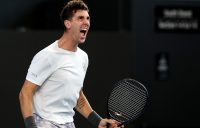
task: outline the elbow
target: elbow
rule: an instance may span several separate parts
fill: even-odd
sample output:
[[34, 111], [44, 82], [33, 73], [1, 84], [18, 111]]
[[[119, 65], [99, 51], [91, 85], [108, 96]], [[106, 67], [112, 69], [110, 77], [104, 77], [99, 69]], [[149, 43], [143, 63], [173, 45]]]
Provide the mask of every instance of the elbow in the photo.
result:
[[18, 96], [20, 102], [22, 102], [24, 95], [22, 91], [21, 90]]
[[27, 93], [28, 92], [26, 92], [22, 90], [21, 90], [18, 96], [19, 100], [20, 104], [21, 103], [26, 100], [29, 96]]

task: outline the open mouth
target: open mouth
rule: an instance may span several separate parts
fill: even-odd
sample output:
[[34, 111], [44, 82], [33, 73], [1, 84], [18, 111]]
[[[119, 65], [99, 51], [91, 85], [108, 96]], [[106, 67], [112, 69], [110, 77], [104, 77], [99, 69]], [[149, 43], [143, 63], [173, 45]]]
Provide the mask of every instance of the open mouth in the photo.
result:
[[82, 29], [81, 28], [80, 33], [84, 33], [82, 34], [85, 35], [87, 31], [87, 29]]

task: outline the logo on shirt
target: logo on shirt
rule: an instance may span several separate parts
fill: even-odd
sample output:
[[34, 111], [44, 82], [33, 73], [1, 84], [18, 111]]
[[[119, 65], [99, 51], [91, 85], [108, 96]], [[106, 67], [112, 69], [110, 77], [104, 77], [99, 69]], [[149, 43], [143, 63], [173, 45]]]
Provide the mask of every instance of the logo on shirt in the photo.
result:
[[36, 74], [32, 72], [31, 71], [31, 76], [32, 76], [36, 78], [37, 78], [37, 74]]

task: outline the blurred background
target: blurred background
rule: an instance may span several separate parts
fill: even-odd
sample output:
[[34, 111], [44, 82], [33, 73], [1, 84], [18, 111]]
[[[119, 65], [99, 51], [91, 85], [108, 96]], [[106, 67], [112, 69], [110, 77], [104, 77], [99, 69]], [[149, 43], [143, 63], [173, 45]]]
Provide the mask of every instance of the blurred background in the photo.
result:
[[[136, 79], [144, 84], [149, 91], [150, 97], [148, 105], [143, 115], [126, 127], [133, 128], [164, 128], [177, 127], [182, 128], [200, 127], [199, 121], [200, 107], [199, 99], [200, 95], [200, 84], [199, 80], [200, 64], [200, 33], [199, 29], [200, 13], [200, 0], [97, 0], [85, 0], [90, 9], [91, 23], [91, 28], [86, 43], [80, 47], [88, 53], [89, 57], [89, 66], [85, 81], [84, 90], [87, 97], [95, 111], [103, 117], [107, 117], [106, 108], [106, 99], [113, 84], [122, 78], [129, 77]], [[59, 16], [61, 9], [68, 0], [2, 0], [0, 6], [0, 37], [1, 79], [1, 104], [0, 108], [1, 114], [1, 125], [7, 127], [24, 128], [23, 121], [19, 106], [18, 95], [24, 81], [28, 68], [33, 56], [40, 50], [56, 40], [61, 36], [63, 32]], [[76, 128], [93, 128], [82, 116], [77, 113], [75, 117]]]

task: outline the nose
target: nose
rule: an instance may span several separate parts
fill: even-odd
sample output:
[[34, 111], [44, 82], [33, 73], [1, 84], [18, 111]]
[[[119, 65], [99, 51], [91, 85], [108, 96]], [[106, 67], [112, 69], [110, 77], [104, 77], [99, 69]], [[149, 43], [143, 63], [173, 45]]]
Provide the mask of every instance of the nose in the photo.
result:
[[90, 20], [89, 19], [85, 19], [84, 21], [84, 25], [90, 26]]

